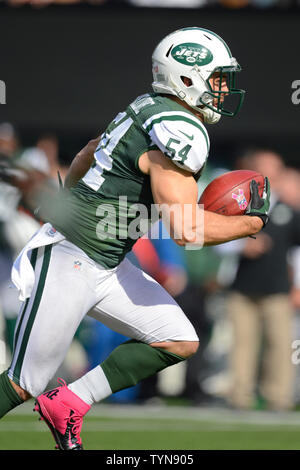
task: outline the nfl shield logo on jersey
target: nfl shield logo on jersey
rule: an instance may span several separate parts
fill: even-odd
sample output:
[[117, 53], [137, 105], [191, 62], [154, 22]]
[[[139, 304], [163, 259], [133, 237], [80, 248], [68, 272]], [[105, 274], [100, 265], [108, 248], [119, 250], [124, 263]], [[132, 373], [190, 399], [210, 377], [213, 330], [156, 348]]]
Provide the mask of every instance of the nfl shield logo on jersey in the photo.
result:
[[78, 269], [79, 270], [81, 265], [83, 264], [79, 261], [77, 260], [75, 261], [74, 262], [74, 269]]
[[54, 236], [56, 233], [57, 232], [55, 228], [53, 227], [52, 227], [47, 231], [47, 235], [53, 237], [54, 237]]

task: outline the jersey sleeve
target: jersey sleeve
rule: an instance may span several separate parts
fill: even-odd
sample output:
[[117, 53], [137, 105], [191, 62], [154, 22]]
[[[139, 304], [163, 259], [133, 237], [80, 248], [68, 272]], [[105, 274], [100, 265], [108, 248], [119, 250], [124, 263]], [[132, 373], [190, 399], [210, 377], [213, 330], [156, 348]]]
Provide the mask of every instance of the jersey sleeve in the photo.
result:
[[197, 173], [204, 165], [208, 156], [209, 148], [209, 138], [206, 130], [202, 124], [198, 119], [185, 113], [163, 113], [153, 116], [144, 123], [143, 127], [149, 135], [153, 143], [162, 151], [165, 156], [169, 158], [179, 167], [192, 173]]

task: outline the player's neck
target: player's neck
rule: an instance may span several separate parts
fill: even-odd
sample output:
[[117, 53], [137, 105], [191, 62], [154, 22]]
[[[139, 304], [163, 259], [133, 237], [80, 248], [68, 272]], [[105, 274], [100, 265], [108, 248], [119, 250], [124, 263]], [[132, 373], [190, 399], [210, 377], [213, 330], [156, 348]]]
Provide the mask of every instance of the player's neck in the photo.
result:
[[186, 102], [182, 100], [178, 97], [174, 95], [165, 94], [164, 96], [165, 96], [170, 99], [171, 99], [191, 112], [203, 123], [204, 121], [203, 115], [199, 112], [193, 108], [189, 106]]

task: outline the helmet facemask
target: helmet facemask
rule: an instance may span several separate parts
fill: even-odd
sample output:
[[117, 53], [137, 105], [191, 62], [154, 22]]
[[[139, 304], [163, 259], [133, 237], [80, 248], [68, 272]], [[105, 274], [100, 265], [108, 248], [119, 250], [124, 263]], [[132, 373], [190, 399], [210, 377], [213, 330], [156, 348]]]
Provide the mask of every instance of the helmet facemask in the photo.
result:
[[[215, 112], [221, 115], [232, 117], [237, 115], [244, 101], [245, 91], [240, 89], [236, 88], [236, 73], [240, 71], [241, 67], [236, 63], [235, 67], [225, 66], [216, 68], [210, 75], [206, 82], [208, 89], [199, 99], [200, 103]], [[218, 75], [218, 80], [219, 86], [217, 89], [212, 87], [210, 80], [216, 72]], [[223, 91], [223, 82], [224, 78], [226, 79], [227, 89]]]
[[[199, 67], [197, 65], [192, 69], [190, 74], [186, 77], [191, 82], [187, 85], [184, 77], [180, 77], [187, 92], [181, 91], [176, 95], [194, 109], [200, 112], [204, 117], [204, 121], [211, 124], [218, 122], [222, 115], [232, 117], [238, 113], [243, 103], [245, 91], [236, 88], [236, 73], [240, 71], [241, 67], [236, 62], [233, 58], [234, 66], [226, 66], [218, 67], [210, 72], [207, 79], [204, 78]], [[218, 87], [211, 85], [211, 80], [216, 72], [218, 75]], [[223, 85], [224, 77], [226, 80], [226, 90], [223, 89]]]

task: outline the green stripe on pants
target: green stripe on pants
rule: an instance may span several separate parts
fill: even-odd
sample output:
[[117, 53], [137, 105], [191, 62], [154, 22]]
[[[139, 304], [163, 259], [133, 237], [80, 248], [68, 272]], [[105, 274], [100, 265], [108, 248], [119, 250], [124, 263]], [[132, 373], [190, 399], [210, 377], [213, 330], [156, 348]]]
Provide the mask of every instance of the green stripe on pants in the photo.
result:
[[30, 313], [28, 317], [27, 323], [22, 340], [22, 344], [21, 344], [13, 374], [14, 379], [18, 384], [20, 379], [21, 371], [28, 342], [37, 312], [39, 307], [43, 292], [50, 261], [52, 245], [47, 245], [45, 248], [43, 261], [40, 275], [36, 292], [35, 296]]
[[[29, 298], [24, 302], [23, 309], [21, 315], [20, 320], [16, 327], [16, 330], [14, 336], [14, 349], [15, 349], [17, 344], [20, 332], [21, 327], [24, 317], [30, 298]], [[33, 269], [35, 269], [36, 262], [37, 258], [38, 248], [37, 248], [32, 251], [30, 261], [32, 265]]]

